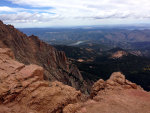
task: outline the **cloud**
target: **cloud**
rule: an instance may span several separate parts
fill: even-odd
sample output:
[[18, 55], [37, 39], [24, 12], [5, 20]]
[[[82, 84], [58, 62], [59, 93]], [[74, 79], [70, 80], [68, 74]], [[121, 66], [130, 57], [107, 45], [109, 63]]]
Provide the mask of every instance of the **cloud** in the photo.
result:
[[21, 8], [13, 8], [6, 6], [0, 6], [0, 13], [5, 12], [14, 12], [21, 11], [25, 11], [27, 9]]
[[31, 23], [39, 22], [39, 23], [52, 21], [54, 19], [60, 19], [60, 17], [58, 17], [58, 15], [54, 13], [51, 13], [51, 11], [36, 9], [32, 9], [18, 8], [14, 8], [6, 6], [0, 6], [0, 20], [1, 20], [7, 23], [22, 23], [33, 22]]
[[30, 13], [24, 12], [20, 12], [16, 14], [4, 14], [0, 15], [0, 19], [6, 22], [15, 22], [13, 23], [17, 22], [21, 23], [22, 21], [22, 23], [31, 22], [48, 22], [53, 20], [54, 19], [58, 18], [57, 15], [50, 14], [46, 13]]
[[[103, 20], [105, 19], [107, 24], [107, 19], [126, 19], [130, 20], [133, 19], [137, 21], [139, 19], [149, 19], [150, 17], [150, 13], [149, 15], [150, 9], [150, 0], [93, 0], [44, 0], [6, 0], [11, 2], [20, 6], [20, 8], [13, 8], [5, 6], [4, 7], [0, 7], [0, 12], [14, 12], [14, 14], [6, 14], [0, 15], [0, 19], [3, 19], [4, 21], [23, 22], [32, 22], [30, 21], [37, 22], [44, 22], [56, 19], [60, 19], [64, 21], [64, 25], [66, 21], [73, 20], [72, 22], [79, 21], [81, 21], [76, 23], [81, 23], [81, 22], [86, 20], [89, 22], [96, 21], [92, 23], [99, 22], [96, 20]], [[21, 8], [21, 6], [26, 6], [30, 7], [30, 9], [26, 8]], [[43, 9], [43, 8], [47, 8], [48, 9]], [[10, 18], [13, 17], [12, 19]]]
[[[108, 13], [112, 12], [113, 13], [115, 12], [115, 16], [114, 14], [111, 14], [109, 15], [114, 15], [114, 18], [119, 18], [119, 16], [120, 14], [120, 18], [125, 17], [138, 17], [138, 15], [141, 19], [142, 15], [144, 19], [145, 15], [148, 15], [150, 11], [150, 1], [148, 0], [124, 0], [126, 1], [120, 0], [82, 0], [44, 0], [8, 0], [15, 4], [23, 5], [27, 5], [33, 7], [52, 7], [56, 10], [52, 10], [59, 15], [66, 17], [79, 17], [81, 16], [86, 17], [90, 15], [92, 17], [90, 18], [97, 16], [100, 18], [108, 17]], [[131, 14], [126, 14], [130, 16], [124, 16], [127, 12]], [[106, 15], [101, 14], [101, 12], [104, 12]]]

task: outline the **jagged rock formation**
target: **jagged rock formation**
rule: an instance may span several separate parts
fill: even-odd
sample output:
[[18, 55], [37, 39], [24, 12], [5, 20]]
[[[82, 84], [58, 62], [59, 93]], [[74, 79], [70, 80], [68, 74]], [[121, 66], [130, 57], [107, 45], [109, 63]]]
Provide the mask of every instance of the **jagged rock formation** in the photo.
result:
[[[0, 47], [0, 113], [60, 113], [63, 111], [64, 107], [68, 105], [69, 104], [73, 104], [80, 101], [82, 96], [80, 91], [77, 91], [73, 88], [56, 81], [54, 82], [47, 82], [43, 80], [43, 74], [44, 71], [42, 67], [35, 65], [25, 65], [16, 61], [15, 60], [13, 54], [10, 50], [11, 49], [1, 49]], [[64, 113], [68, 113], [68, 109], [66, 107]]]
[[44, 78], [50, 81], [54, 81], [57, 80], [64, 83], [65, 84], [72, 86], [77, 89], [79, 89], [84, 92], [87, 93], [88, 86], [86, 82], [87, 81], [84, 81], [82, 76], [80, 72], [76, 66], [70, 63], [69, 62], [66, 57], [64, 52], [60, 51], [58, 51], [54, 48], [48, 44], [38, 39], [38, 37], [31, 35], [33, 36], [29, 36], [29, 37], [13, 27], [14, 26], [9, 25], [5, 25], [1, 20], [0, 23], [0, 48], [10, 48], [13, 52], [15, 56], [16, 60], [25, 64], [36, 64], [43, 67], [44, 69]]
[[109, 90], [114, 90], [129, 89], [142, 89], [141, 87], [136, 85], [136, 84], [129, 81], [125, 79], [125, 76], [119, 72], [114, 72], [107, 81], [105, 81], [102, 79], [101, 79], [95, 83], [94, 84], [92, 88], [91, 95], [91, 97], [95, 97], [100, 91]]
[[101, 79], [94, 84], [92, 88], [91, 97], [94, 100], [89, 100], [89, 101], [81, 105], [82, 106], [78, 112], [76, 113], [150, 113], [150, 93], [145, 91], [139, 86], [125, 79], [125, 76], [119, 72], [116, 72], [111, 75], [111, 77], [106, 81], [105, 81]]

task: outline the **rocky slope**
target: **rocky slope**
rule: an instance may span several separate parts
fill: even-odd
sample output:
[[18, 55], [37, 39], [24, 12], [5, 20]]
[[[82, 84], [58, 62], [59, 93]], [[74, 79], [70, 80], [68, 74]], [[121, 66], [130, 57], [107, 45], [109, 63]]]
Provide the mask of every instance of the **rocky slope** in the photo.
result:
[[43, 67], [44, 69], [44, 79], [51, 81], [57, 80], [64, 83], [65, 84], [72, 86], [77, 89], [79, 89], [84, 92], [87, 93], [87, 89], [89, 89], [87, 85], [86, 81], [84, 81], [82, 76], [80, 72], [77, 67], [69, 62], [66, 57], [64, 52], [60, 51], [58, 51], [54, 48], [48, 44], [38, 39], [38, 37], [34, 36], [33, 35], [28, 37], [28, 36], [19, 31], [12, 26], [10, 25], [5, 25], [1, 20], [0, 22], [0, 48], [10, 48], [13, 52], [15, 56], [16, 60], [25, 64], [36, 64]]
[[[16, 61], [15, 60], [13, 54], [10, 50], [11, 49], [0, 49], [0, 101], [0, 113], [61, 113], [65, 107], [69, 104], [72, 104], [80, 101], [81, 99], [81, 92], [77, 91], [73, 88], [56, 81], [54, 82], [47, 82], [43, 80], [43, 74], [44, 71], [42, 67], [35, 65], [25, 65]], [[67, 108], [66, 111], [67, 113]]]
[[119, 72], [116, 72], [111, 75], [111, 77], [106, 81], [105, 81], [101, 79], [94, 84], [92, 88], [91, 97], [94, 100], [90, 100], [81, 105], [82, 106], [78, 112], [76, 113], [150, 113], [150, 92], [148, 92], [144, 91], [141, 87], [125, 79], [125, 76]]
[[42, 67], [35, 65], [31, 64], [29, 65], [25, 65], [16, 61], [12, 51], [6, 48], [0, 48], [0, 113], [150, 113], [150, 93], [145, 91], [139, 86], [125, 79], [125, 76], [118, 72], [113, 73], [109, 79], [105, 81], [101, 79], [93, 85], [90, 97], [88, 98], [80, 92], [69, 86], [65, 85], [58, 81], [50, 82], [44, 80], [44, 71]]

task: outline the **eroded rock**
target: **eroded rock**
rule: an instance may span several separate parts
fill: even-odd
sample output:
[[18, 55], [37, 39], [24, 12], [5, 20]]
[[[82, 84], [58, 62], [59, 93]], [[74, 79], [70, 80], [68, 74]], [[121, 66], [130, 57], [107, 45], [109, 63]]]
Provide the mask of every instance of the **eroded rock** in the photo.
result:
[[125, 79], [125, 76], [120, 72], [114, 72], [107, 81], [105, 81], [101, 79], [99, 80], [95, 83], [94, 84], [91, 91], [91, 97], [93, 97], [97, 95], [99, 91], [109, 90], [113, 90], [117, 89], [117, 90], [121, 89], [119, 90], [124, 89], [141, 89], [142, 91], [142, 88], [134, 83], [131, 82]]
[[7, 49], [0, 49], [0, 63], [1, 61], [0, 70], [0, 113], [61, 113], [66, 105], [77, 103], [79, 101], [82, 95], [80, 91], [77, 91], [73, 88], [69, 86], [63, 84], [57, 81], [53, 82], [47, 82], [43, 80], [44, 71], [42, 67], [35, 65], [25, 65], [16, 61], [9, 55], [10, 49], [5, 48]]
[[125, 79], [125, 77], [122, 73], [118, 72], [114, 72], [110, 77], [109, 79], [105, 81], [101, 79], [94, 84], [92, 88], [91, 97], [93, 102], [91, 103], [89, 103], [85, 102], [80, 109], [78, 109], [77, 113], [150, 113], [150, 93], [145, 91], [139, 86]]

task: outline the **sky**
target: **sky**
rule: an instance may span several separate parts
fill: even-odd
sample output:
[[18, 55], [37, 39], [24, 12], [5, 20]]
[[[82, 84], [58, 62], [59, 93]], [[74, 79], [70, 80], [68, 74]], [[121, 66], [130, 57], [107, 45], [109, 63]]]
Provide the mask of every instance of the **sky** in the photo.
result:
[[47, 27], [56, 27], [81, 26], [102, 25], [116, 25], [121, 24], [125, 25], [130, 24], [150, 24], [150, 0], [0, 0], [0, 20], [7, 24], [11, 24], [18, 28]]

